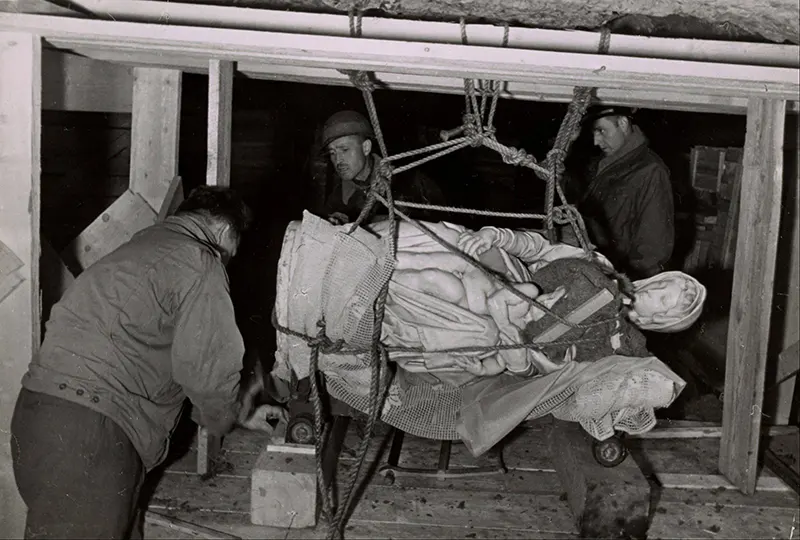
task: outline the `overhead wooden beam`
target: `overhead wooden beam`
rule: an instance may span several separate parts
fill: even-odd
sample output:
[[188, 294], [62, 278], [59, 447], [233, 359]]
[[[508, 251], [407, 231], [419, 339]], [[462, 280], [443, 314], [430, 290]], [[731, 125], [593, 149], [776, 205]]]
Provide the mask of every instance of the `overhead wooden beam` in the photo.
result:
[[[746, 115], [748, 98], [660, 91], [598, 88], [595, 93], [598, 100], [606, 104], [631, 106], [644, 108], [693, 112]], [[352, 82], [344, 73], [330, 68], [314, 68], [268, 63], [241, 61], [236, 64], [236, 71], [249, 78], [320, 85], [352, 86]], [[180, 68], [187, 72], [203, 74], [208, 73], [208, 62], [203, 59], [183, 56], [151, 53], [123, 54], [107, 48], [89, 48], [81, 46], [73, 49], [75, 53], [94, 59], [134, 66], [150, 66], [164, 68]], [[462, 95], [464, 91], [463, 79], [425, 75], [388, 73], [376, 73], [376, 79], [381, 90], [431, 92]], [[510, 82], [503, 85], [500, 98], [530, 101], [568, 103], [573, 99], [574, 86], [531, 83]], [[800, 103], [794, 101], [787, 103], [787, 111], [797, 113], [800, 109]]]
[[[299, 9], [289, 10], [277, 6], [273, 9], [249, 9], [242, 6], [242, 1], [228, 6], [183, 2], [124, 0], [71, 0], [70, 4], [121, 21], [239, 29], [347, 37], [351, 36], [350, 17], [346, 14], [321, 13], [316, 10], [303, 11]], [[703, 61], [800, 68], [797, 46], [763, 43], [701, 39], [687, 39], [648, 37], [615, 32], [613, 28], [608, 51], [611, 55]], [[457, 17], [451, 13], [450, 23], [415, 17], [410, 19], [364, 16], [360, 19], [361, 38], [462, 44], [462, 29]], [[599, 31], [558, 30], [542, 29], [538, 19], [535, 28], [512, 26], [508, 28], [507, 45], [512, 48], [584, 53], [597, 53], [601, 35]], [[506, 36], [506, 28], [496, 23], [468, 23], [463, 26], [471, 45], [500, 47]], [[29, 13], [23, 8], [14, 11]], [[525, 14], [530, 15], [526, 5]]]
[[756, 486], [758, 453], [771, 314], [782, 196], [785, 101], [752, 98], [749, 104], [741, 186], [739, 221], [727, 347], [724, 394], [723, 429], [719, 461], [720, 471], [744, 493], [753, 494]]
[[207, 172], [206, 183], [209, 185], [230, 186], [232, 110], [234, 62], [219, 60], [210, 60], [209, 65], [209, 84], [208, 99]]
[[41, 89], [41, 41], [37, 36], [25, 33], [0, 32], [0, 241], [8, 247], [23, 264], [15, 270], [22, 280], [0, 304], [0, 419], [0, 531], [12, 538], [22, 538], [26, 511], [15, 484], [11, 456], [10, 423], [23, 376], [34, 353], [38, 350], [40, 339], [39, 266]]
[[182, 75], [178, 70], [147, 68], [134, 68], [134, 77], [131, 138], [132, 142], [130, 164], [130, 189], [141, 196], [156, 213], [160, 209], [169, 189], [171, 180], [178, 175], [178, 152]]
[[682, 92], [736, 97], [767, 96], [773, 98], [796, 99], [799, 87], [796, 69], [602, 55], [582, 54], [460, 45], [395, 41], [209, 28], [202, 28], [28, 15], [0, 14], [0, 28], [13, 28], [41, 34], [54, 46], [67, 49], [77, 46], [107, 47], [128, 54], [152, 52], [202, 58], [222, 58], [233, 61], [252, 61], [302, 66], [440, 76], [461, 78], [468, 77], [543, 84], [571, 85], [635, 90], [641, 88], [656, 91]]

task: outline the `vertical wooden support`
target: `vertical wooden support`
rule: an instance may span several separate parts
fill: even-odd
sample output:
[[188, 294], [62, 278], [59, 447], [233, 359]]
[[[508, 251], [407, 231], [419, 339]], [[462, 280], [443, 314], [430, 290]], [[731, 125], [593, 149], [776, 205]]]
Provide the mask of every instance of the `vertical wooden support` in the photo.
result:
[[739, 222], [727, 347], [724, 395], [723, 429], [719, 461], [719, 468], [729, 481], [746, 494], [754, 494], [757, 478], [757, 464], [771, 313], [780, 217], [783, 174], [783, 147], [786, 101], [751, 98], [748, 104], [747, 127], [741, 185]]
[[176, 70], [149, 68], [134, 68], [134, 78], [131, 137], [132, 143], [130, 165], [130, 190], [142, 197], [156, 213], [160, 210], [173, 178], [178, 175], [178, 150], [182, 80], [180, 71]]
[[[209, 61], [209, 75], [207, 129], [207, 185], [230, 186], [230, 165], [233, 83], [234, 63], [229, 61], [213, 60]], [[197, 434], [197, 473], [203, 476], [213, 475], [214, 470], [213, 465], [221, 448], [222, 442], [220, 438], [210, 435], [205, 429], [199, 428]]]
[[26, 511], [17, 491], [12, 468], [10, 437], [10, 424], [22, 377], [40, 341], [39, 265], [41, 89], [41, 42], [40, 37], [22, 33], [0, 32], [0, 239], [23, 264], [16, 272], [23, 280], [0, 304], [0, 419], [0, 531], [9, 538], [22, 538]]
[[211, 60], [209, 66], [208, 117], [208, 128], [207, 143], [208, 155], [206, 184], [211, 185], [226, 186], [230, 185], [230, 167], [233, 83], [234, 63], [229, 61]]

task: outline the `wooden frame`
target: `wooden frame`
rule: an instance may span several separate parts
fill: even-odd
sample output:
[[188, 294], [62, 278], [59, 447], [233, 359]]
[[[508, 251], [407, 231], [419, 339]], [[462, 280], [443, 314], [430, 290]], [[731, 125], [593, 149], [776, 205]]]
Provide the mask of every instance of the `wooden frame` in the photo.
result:
[[11, 460], [10, 424], [22, 377], [40, 343], [40, 297], [39, 274], [40, 240], [39, 235], [40, 207], [41, 60], [41, 41], [38, 36], [24, 33], [0, 32], [0, 142], [0, 240], [15, 257], [16, 285], [0, 303], [0, 344], [0, 469], [0, 531], [11, 537], [22, 537], [25, 507], [16, 490]]
[[[179, 70], [211, 71], [221, 97], [225, 91], [224, 80], [232, 71], [225, 62], [237, 62], [239, 70], [252, 70], [270, 77], [317, 82], [308, 75], [324, 78], [340, 69], [378, 71], [381, 76], [416, 77], [422, 89], [440, 79], [440, 91], [464, 77], [505, 80], [528, 89], [533, 99], [545, 94], [555, 101], [566, 101], [573, 85], [598, 87], [618, 99], [643, 106], [717, 112], [741, 111], [747, 99], [748, 129], [746, 146], [749, 157], [742, 199], [751, 201], [742, 211], [735, 269], [734, 294], [739, 296], [732, 310], [728, 350], [732, 356], [725, 394], [725, 411], [720, 462], [723, 472], [740, 490], [751, 494], [755, 488], [760, 416], [752, 413], [761, 405], [775, 255], [776, 224], [780, 207], [781, 139], [787, 100], [797, 100], [799, 87], [796, 68], [775, 67], [530, 50], [481, 46], [355, 38], [95, 20], [35, 15], [0, 14], [0, 34], [9, 42], [8, 32], [18, 32], [39, 51], [38, 35], [52, 46], [78, 52], [93, 58], [146, 66], [164, 66]], [[36, 103], [11, 116], [13, 123], [6, 137], [36, 129], [40, 104]], [[224, 178], [225, 129], [216, 128], [215, 150], [224, 149], [217, 164], [210, 168], [210, 178]], [[38, 169], [38, 147], [28, 153], [35, 187]], [[33, 254], [24, 251], [25, 259], [35, 265], [39, 247], [36, 234], [32, 232]], [[209, 101], [216, 108], [209, 113], [225, 115], [222, 99]], [[33, 188], [33, 208], [38, 203], [38, 192]], [[739, 342], [738, 332], [747, 337], [743, 348]], [[20, 174], [17, 181], [25, 183], [28, 176]], [[134, 104], [134, 116], [144, 114]], [[28, 57], [35, 63], [38, 51]], [[144, 139], [136, 138], [134, 145], [141, 145]], [[35, 68], [34, 89], [39, 81]]]

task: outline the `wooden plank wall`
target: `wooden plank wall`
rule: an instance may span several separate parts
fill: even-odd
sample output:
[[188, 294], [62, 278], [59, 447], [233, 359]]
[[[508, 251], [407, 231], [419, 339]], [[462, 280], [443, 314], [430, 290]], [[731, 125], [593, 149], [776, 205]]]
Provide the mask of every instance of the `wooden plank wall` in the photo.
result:
[[18, 494], [14, 479], [11, 457], [10, 424], [22, 377], [34, 352], [38, 349], [40, 336], [39, 313], [39, 234], [41, 95], [41, 39], [28, 34], [0, 33], [0, 142], [0, 239], [23, 264], [16, 271], [23, 281], [0, 303], [0, 417], [0, 536], [22, 538], [26, 510]]

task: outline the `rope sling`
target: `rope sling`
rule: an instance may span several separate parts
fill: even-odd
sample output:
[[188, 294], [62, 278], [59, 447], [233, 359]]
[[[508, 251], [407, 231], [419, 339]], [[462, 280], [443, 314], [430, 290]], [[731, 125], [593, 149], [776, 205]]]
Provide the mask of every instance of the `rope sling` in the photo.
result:
[[[441, 142], [389, 156], [372, 94], [377, 87], [372, 72], [340, 70], [363, 95], [368, 114], [381, 155], [367, 195], [366, 203], [347, 233], [352, 234], [367, 218], [376, 204], [380, 203], [388, 209], [389, 231], [386, 237], [391, 254], [395, 257], [398, 220], [402, 219], [433, 239], [447, 250], [467, 261], [517, 297], [533, 305], [560, 323], [569, 327], [584, 329], [618, 322], [622, 315], [591, 323], [580, 324], [571, 322], [517, 289], [506, 276], [489, 268], [440, 237], [424, 224], [410, 217], [396, 207], [401, 207], [486, 216], [543, 220], [550, 243], [556, 243], [555, 225], [570, 225], [584, 252], [591, 252], [591, 246], [583, 220], [575, 206], [568, 204], [560, 183], [568, 150], [580, 129], [594, 89], [590, 87], [576, 87], [552, 148], [542, 163], [523, 150], [504, 145], [496, 139], [494, 121], [502, 86], [502, 82], [464, 79], [465, 110], [462, 125], [440, 133]], [[527, 348], [542, 348], [542, 344], [529, 343], [425, 350], [421, 347], [389, 347], [380, 340], [389, 284], [386, 280], [375, 299], [372, 340], [369, 349], [347, 347], [343, 340], [332, 341], [326, 334], [326, 323], [322, 317], [317, 321], [318, 335], [310, 336], [281, 325], [273, 308], [272, 325], [280, 332], [304, 340], [310, 348], [309, 365], [310, 391], [314, 413], [316, 469], [323, 518], [329, 523], [327, 540], [344, 539], [343, 533], [376, 424], [390, 383], [389, 352], [462, 353], [496, 351]], [[393, 176], [464, 148], [482, 146], [495, 150], [506, 164], [530, 168], [546, 185], [544, 214], [497, 212], [393, 200], [391, 184]], [[358, 451], [357, 465], [348, 469], [343, 504], [337, 504], [334, 491], [323, 472], [323, 454], [329, 434], [329, 424], [325, 421], [320, 389], [319, 354], [341, 354], [356, 355], [368, 353], [370, 373], [369, 408], [367, 423]], [[361, 11], [350, 11], [350, 32], [352, 37], [361, 37]], [[610, 42], [610, 31], [605, 26], [601, 32], [599, 54], [607, 54]], [[553, 341], [547, 347], [602, 341], [606, 338]], [[464, 45], [468, 44], [466, 22], [461, 18], [461, 38]], [[422, 156], [406, 165], [393, 166], [399, 160]], [[508, 46], [509, 27], [505, 24], [502, 47]], [[624, 286], [629, 284], [625, 275], [613, 274]]]

